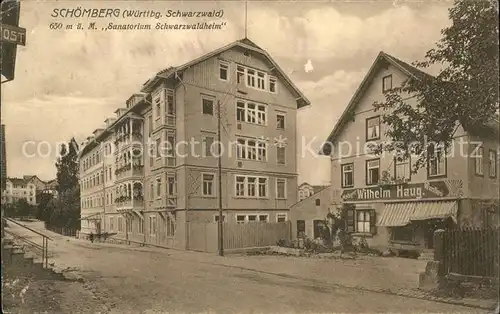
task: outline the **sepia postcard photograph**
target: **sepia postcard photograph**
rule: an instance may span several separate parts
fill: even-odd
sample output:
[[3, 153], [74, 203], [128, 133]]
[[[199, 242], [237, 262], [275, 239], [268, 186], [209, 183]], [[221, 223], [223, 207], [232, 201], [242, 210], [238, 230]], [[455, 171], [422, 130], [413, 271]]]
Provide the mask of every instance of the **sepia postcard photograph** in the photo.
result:
[[499, 3], [494, 0], [322, 0], [279, 1], [261, 0], [2, 0], [0, 21], [1, 57], [1, 295], [2, 313], [36, 314], [207, 313], [500, 313], [500, 204]]

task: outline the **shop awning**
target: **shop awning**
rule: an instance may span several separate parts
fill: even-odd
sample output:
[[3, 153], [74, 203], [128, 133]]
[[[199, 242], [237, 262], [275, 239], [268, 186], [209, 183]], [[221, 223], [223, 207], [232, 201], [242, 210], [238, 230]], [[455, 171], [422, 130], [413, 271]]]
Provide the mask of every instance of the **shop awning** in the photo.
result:
[[394, 227], [407, 225], [411, 222], [410, 218], [414, 210], [414, 203], [408, 202], [403, 203], [389, 203], [385, 205], [382, 215], [381, 215], [377, 224], [379, 226]]
[[395, 227], [408, 225], [412, 221], [418, 221], [432, 219], [444, 219], [450, 217], [456, 222], [458, 210], [458, 203], [455, 201], [435, 201], [431, 202], [417, 202], [391, 203], [385, 204], [384, 210], [377, 224], [378, 226]]
[[436, 202], [426, 202], [418, 203], [413, 214], [410, 219], [413, 221], [416, 221], [432, 219], [441, 219], [452, 218], [455, 222], [457, 221], [458, 207], [458, 203], [454, 201], [438, 201]]

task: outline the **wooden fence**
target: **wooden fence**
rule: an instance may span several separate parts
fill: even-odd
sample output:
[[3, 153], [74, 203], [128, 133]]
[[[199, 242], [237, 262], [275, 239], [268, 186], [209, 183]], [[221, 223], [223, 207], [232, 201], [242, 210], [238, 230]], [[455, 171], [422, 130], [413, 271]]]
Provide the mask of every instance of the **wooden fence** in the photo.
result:
[[[276, 223], [249, 223], [245, 224], [223, 223], [224, 250], [265, 247], [276, 245], [277, 241], [281, 239], [286, 240], [291, 240], [291, 221]], [[189, 236], [189, 249], [192, 250], [208, 252], [216, 252], [218, 248], [218, 223], [194, 223], [192, 222], [188, 224]]]
[[499, 277], [499, 238], [500, 228], [491, 228], [487, 229], [454, 229], [443, 231], [442, 249], [443, 267], [445, 274], [454, 273], [464, 275], [487, 277]]
[[77, 229], [68, 228], [64, 227], [60, 227], [52, 226], [48, 224], [45, 221], [45, 229], [49, 230], [56, 233], [60, 234], [64, 236], [76, 237], [77, 235]]

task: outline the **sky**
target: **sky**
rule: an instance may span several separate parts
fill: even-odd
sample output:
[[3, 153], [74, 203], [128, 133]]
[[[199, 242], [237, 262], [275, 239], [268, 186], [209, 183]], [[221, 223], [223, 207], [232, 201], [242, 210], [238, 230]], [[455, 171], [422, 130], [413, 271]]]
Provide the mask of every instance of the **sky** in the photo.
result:
[[[87, 137], [120, 107], [124, 107], [126, 99], [133, 93], [139, 91], [143, 83], [158, 71], [171, 65], [177, 66], [245, 36], [245, 3], [240, 1], [45, 1], [23, 0], [21, 4], [20, 26], [27, 29], [27, 44], [18, 47], [15, 80], [2, 85], [2, 124], [6, 125], [7, 173], [12, 178], [34, 173], [46, 181], [55, 177], [55, 165], [57, 146], [73, 137], [80, 141]], [[298, 135], [307, 143], [312, 141], [315, 149], [326, 139], [379, 52], [384, 51], [408, 62], [422, 60], [426, 51], [434, 47], [442, 29], [448, 25], [448, 8], [453, 4], [449, 1], [324, 1], [282, 2], [248, 1], [247, 6], [247, 36], [270, 54], [312, 104], [298, 111]], [[107, 8], [125, 10], [153, 10], [165, 13], [169, 10], [193, 11], [224, 10], [223, 18], [193, 19], [189, 22], [226, 22], [221, 30], [182, 31], [178, 30], [101, 31], [107, 23], [183, 23], [182, 18], [140, 18], [134, 19], [112, 18], [52, 18], [54, 9], [78, 9]], [[326, 184], [330, 182], [330, 158], [318, 158], [307, 154], [298, 160], [299, 183]], [[74, 24], [80, 22], [84, 25], [96, 21], [99, 30], [50, 30], [51, 23]], [[40, 143], [40, 152], [33, 156], [36, 147], [30, 141]]]

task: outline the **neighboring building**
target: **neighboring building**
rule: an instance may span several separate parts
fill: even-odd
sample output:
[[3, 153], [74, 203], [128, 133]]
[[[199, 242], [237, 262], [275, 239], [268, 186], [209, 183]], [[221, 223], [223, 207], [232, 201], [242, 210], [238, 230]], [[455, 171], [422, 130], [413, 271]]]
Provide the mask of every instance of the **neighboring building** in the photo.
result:
[[[385, 136], [386, 127], [381, 120], [381, 112], [374, 112], [372, 105], [374, 101], [384, 101], [384, 92], [399, 85], [410, 76], [418, 78], [427, 74], [381, 51], [377, 58], [327, 140], [334, 146], [324, 145], [322, 153], [332, 157], [332, 189], [336, 197], [332, 201], [332, 207], [339, 203], [352, 205], [347, 214], [347, 229], [355, 237], [365, 237], [369, 245], [373, 247], [421, 251], [433, 248], [433, 232], [438, 228], [447, 228], [477, 226], [487, 226], [498, 219], [498, 207], [490, 204], [498, 204], [499, 194], [498, 171], [498, 121], [481, 129], [465, 130], [459, 124], [449, 154], [445, 154], [441, 147], [436, 146], [427, 168], [420, 169], [416, 174], [410, 174], [411, 160], [397, 162], [392, 155], [375, 156], [369, 153], [352, 151], [348, 153], [348, 149], [358, 147], [366, 147], [364, 143], [388, 140]], [[405, 101], [416, 104], [416, 99], [410, 97]], [[477, 149], [477, 158], [471, 155]]]
[[33, 205], [37, 205], [36, 196], [36, 185], [28, 180], [23, 179], [19, 178], [7, 178], [6, 183], [6, 189], [2, 193], [2, 203], [12, 204], [15, 203], [21, 199], [25, 199], [29, 204]]
[[7, 174], [6, 153], [5, 131], [5, 125], [1, 123], [0, 132], [0, 167], [1, 191], [3, 192], [6, 187]]
[[313, 194], [291, 206], [290, 211], [290, 219], [292, 223], [292, 238], [304, 238], [315, 239], [320, 236], [320, 227], [327, 219], [328, 213], [335, 213], [337, 209], [334, 203], [335, 198], [332, 194], [333, 190], [328, 186], [322, 186], [320, 189], [318, 185], [318, 190]]
[[24, 177], [23, 175], [23, 180], [28, 183], [31, 183], [35, 185], [37, 192], [41, 192], [41, 191], [45, 190], [47, 183], [38, 178], [36, 175], [25, 175]]
[[311, 185], [306, 182], [303, 183], [298, 186], [298, 196], [299, 194], [298, 201], [299, 201], [303, 200], [317, 193], [327, 187], [326, 185]]
[[[218, 103], [221, 108], [221, 139], [225, 153], [222, 158], [222, 198], [225, 221], [229, 223], [272, 222], [288, 220], [288, 208], [297, 201], [297, 162], [296, 131], [297, 109], [310, 105], [308, 101], [267, 53], [252, 42], [244, 38], [178, 67], [171, 67], [161, 71], [143, 85], [141, 92], [133, 95], [128, 99], [126, 108], [117, 108], [116, 119], [106, 121], [106, 127], [95, 131], [85, 144], [80, 156], [80, 170], [82, 213], [82, 234], [104, 230], [132, 240], [179, 248], [187, 248], [190, 224], [216, 223], [218, 217], [218, 181], [216, 147], [209, 149], [217, 138], [218, 122]], [[195, 151], [190, 151], [191, 145], [181, 145], [193, 141], [203, 144], [194, 146]], [[174, 154], [172, 147], [176, 147], [178, 154]]]
[[52, 195], [53, 198], [57, 198], [58, 196], [58, 192], [57, 187], [58, 189], [58, 184], [56, 179], [55, 179], [45, 182], [45, 186], [42, 191], [42, 193]]

